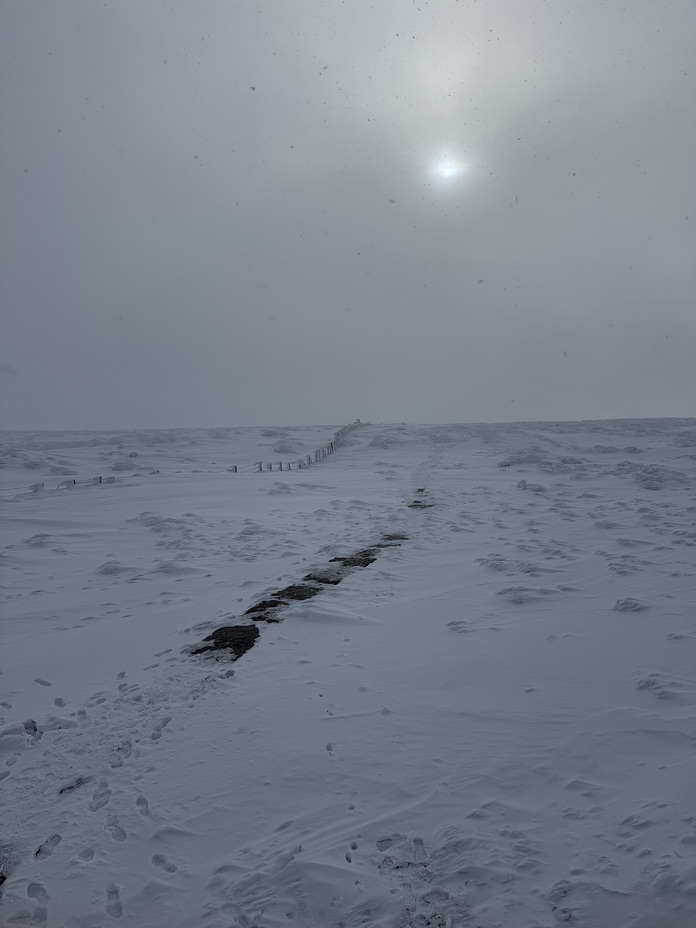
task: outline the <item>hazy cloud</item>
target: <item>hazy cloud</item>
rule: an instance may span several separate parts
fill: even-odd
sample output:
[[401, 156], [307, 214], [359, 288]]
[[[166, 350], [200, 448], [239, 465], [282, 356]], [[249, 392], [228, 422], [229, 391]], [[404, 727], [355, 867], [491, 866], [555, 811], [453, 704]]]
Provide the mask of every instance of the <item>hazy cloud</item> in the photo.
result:
[[4, 148], [2, 172], [3, 425], [16, 428], [104, 427], [333, 422], [353, 419], [455, 421], [692, 414], [696, 392], [694, 285], [694, 79], [690, 53], [696, 10], [691, 2], [629, 4], [453, 0], [338, 3], [334, 0], [167, 2], [63, 0], [60, 4], [9, 0], [0, 7], [0, 78]]

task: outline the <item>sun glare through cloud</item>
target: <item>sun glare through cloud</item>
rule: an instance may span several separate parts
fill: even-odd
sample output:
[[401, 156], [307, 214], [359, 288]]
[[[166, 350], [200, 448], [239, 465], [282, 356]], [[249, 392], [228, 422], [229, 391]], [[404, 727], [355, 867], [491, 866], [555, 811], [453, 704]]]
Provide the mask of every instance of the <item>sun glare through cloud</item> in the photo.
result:
[[430, 180], [444, 186], [451, 186], [461, 179], [466, 175], [468, 168], [466, 163], [460, 158], [454, 155], [448, 154], [436, 156], [430, 163], [428, 172]]

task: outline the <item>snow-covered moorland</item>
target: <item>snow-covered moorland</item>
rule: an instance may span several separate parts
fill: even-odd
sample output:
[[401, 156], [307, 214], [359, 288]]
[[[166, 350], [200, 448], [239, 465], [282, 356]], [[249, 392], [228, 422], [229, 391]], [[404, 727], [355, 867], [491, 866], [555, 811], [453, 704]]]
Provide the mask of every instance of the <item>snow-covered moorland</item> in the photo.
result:
[[[595, 928], [694, 928], [696, 916], [696, 419], [493, 425], [361, 426], [328, 458], [305, 469], [232, 473], [232, 466], [304, 457], [330, 440], [336, 427], [3, 434], [0, 458], [3, 623], [0, 738], [0, 924], [96, 928], [120, 923], [145, 928], [358, 928], [495, 928], [548, 928], [564, 923]], [[253, 647], [235, 662], [229, 650], [193, 654], [218, 627], [240, 625], [260, 629]], [[297, 601], [282, 591], [302, 583], [314, 586], [312, 598]], [[268, 599], [276, 605], [246, 613]]]

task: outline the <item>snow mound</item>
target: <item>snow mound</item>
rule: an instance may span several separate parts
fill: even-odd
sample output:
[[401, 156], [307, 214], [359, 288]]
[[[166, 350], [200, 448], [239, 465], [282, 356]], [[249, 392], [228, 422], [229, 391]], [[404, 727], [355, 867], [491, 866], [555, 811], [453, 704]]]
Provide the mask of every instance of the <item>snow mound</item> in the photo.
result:
[[672, 488], [677, 489], [684, 487], [690, 482], [686, 474], [673, 468], [657, 464], [638, 464], [628, 461], [621, 461], [610, 473], [617, 476], [632, 476], [639, 485], [648, 490], [656, 490]]
[[272, 449], [275, 454], [284, 455], [301, 455], [306, 447], [298, 442], [287, 439], [282, 439], [282, 440], [275, 442]]

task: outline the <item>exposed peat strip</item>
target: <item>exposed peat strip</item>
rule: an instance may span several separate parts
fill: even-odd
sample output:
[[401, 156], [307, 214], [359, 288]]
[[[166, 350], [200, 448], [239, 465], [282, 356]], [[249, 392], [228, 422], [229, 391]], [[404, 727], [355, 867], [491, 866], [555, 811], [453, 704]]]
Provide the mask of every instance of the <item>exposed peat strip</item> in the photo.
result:
[[[359, 550], [350, 556], [330, 558], [329, 566], [311, 571], [299, 582], [288, 586], [274, 593], [268, 598], [250, 607], [245, 611], [244, 616], [250, 622], [278, 623], [282, 621], [282, 613], [291, 603], [310, 599], [317, 595], [328, 585], [337, 585], [353, 570], [366, 567], [375, 562], [382, 549], [397, 546], [409, 536], [401, 533], [391, 533], [383, 536], [381, 541], [369, 547]], [[192, 655], [222, 651], [227, 652], [224, 656], [228, 659], [236, 660], [253, 647], [259, 636], [259, 628], [253, 624], [222, 626], [207, 636], [200, 646], [191, 651]]]
[[[417, 495], [412, 502], [408, 504], [408, 508], [416, 508], [421, 509], [428, 508], [432, 508], [434, 504], [432, 502], [428, 502], [426, 497], [423, 495]], [[415, 494], [426, 494], [425, 488], [419, 488], [415, 490]]]

